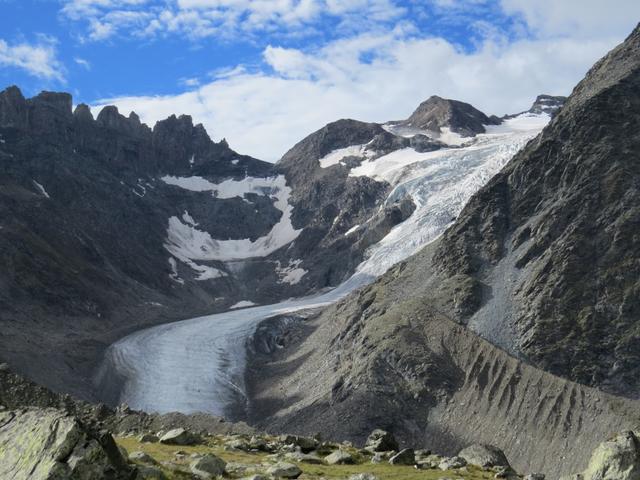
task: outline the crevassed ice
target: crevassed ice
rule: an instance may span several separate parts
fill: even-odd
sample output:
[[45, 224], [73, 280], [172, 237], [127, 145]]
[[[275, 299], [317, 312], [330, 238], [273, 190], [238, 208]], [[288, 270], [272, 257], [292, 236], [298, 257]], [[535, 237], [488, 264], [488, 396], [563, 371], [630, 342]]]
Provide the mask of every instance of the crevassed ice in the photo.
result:
[[488, 128], [488, 133], [477, 137], [471, 146], [441, 150], [437, 155], [405, 152], [386, 159], [382, 157], [383, 166], [368, 165], [367, 170], [354, 170], [351, 174], [368, 174], [392, 180], [393, 189], [386, 202], [391, 203], [409, 194], [417, 207], [410, 218], [397, 226], [381, 241], [368, 250], [367, 256], [350, 279], [333, 290], [321, 295], [216, 314], [164, 325], [137, 332], [120, 340], [109, 348], [96, 378], [98, 382], [109, 377], [108, 373], [115, 373], [125, 380], [120, 400], [139, 410], [165, 412], [173, 411], [190, 412], [203, 411], [224, 416], [230, 403], [244, 395], [245, 343], [259, 322], [270, 317], [299, 310], [327, 305], [340, 299], [355, 289], [372, 281], [396, 263], [410, 256], [441, 235], [459, 213], [470, 197], [506, 164], [513, 155], [547, 123], [548, 116], [524, 116], [506, 122], [502, 126]]

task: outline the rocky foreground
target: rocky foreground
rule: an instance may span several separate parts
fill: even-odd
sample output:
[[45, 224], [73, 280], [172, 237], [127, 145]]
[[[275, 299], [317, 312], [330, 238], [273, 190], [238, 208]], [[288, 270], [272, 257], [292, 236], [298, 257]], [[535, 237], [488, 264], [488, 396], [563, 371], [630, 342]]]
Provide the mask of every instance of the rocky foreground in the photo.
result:
[[[244, 479], [340, 479], [359, 480], [392, 479], [505, 479], [545, 480], [542, 474], [518, 475], [512, 468], [503, 452], [496, 447], [478, 444], [469, 446], [453, 457], [441, 456], [427, 449], [402, 448], [391, 434], [382, 430], [373, 430], [362, 449], [349, 442], [337, 443], [314, 437], [287, 435], [274, 436], [256, 433], [248, 434], [212, 434], [205, 429], [197, 432], [183, 428], [155, 431], [140, 429], [119, 433], [115, 438], [107, 431], [90, 426], [63, 409], [30, 407], [17, 410], [0, 410], [0, 478], [10, 480], [30, 479], [55, 480], [141, 480], [198, 479], [207, 480], [215, 478]], [[593, 455], [585, 473], [563, 478], [579, 480], [631, 480], [640, 478], [640, 441], [637, 433], [625, 432], [600, 445]], [[122, 417], [147, 415], [122, 410], [117, 413]]]
[[[325, 441], [320, 436], [276, 435], [262, 433], [243, 423], [229, 423], [220, 418], [202, 414], [186, 415], [178, 414], [156, 415], [133, 411], [124, 405], [115, 410], [75, 400], [67, 395], [58, 395], [11, 372], [6, 365], [0, 365], [0, 480], [117, 480], [208, 479], [217, 478], [258, 480], [283, 478], [372, 480], [379, 479], [423, 479], [427, 480], [462, 479], [477, 480], [498, 478], [536, 480], [544, 480], [545, 476], [538, 473], [519, 474], [513, 469], [504, 453], [494, 446], [479, 444], [468, 445], [455, 456], [440, 455], [425, 445], [403, 445], [389, 432], [379, 429], [373, 430], [361, 447], [350, 442]], [[596, 449], [585, 472], [564, 478], [574, 480], [640, 480], [640, 432], [627, 431], [611, 438]]]

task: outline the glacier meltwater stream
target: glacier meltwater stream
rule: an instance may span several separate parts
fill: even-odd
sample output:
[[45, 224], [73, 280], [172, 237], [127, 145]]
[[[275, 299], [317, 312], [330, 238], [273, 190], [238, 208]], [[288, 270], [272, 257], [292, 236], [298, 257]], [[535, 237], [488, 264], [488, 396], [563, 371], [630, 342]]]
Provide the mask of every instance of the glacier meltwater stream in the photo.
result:
[[261, 321], [274, 316], [328, 305], [342, 298], [354, 290], [372, 281], [393, 265], [410, 256], [443, 233], [473, 194], [501, 169], [526, 142], [535, 136], [548, 121], [548, 117], [522, 114], [497, 127], [488, 127], [488, 132], [478, 136], [460, 148], [449, 148], [427, 153], [419, 153], [411, 149], [400, 150], [374, 160], [366, 160], [351, 171], [351, 175], [366, 175], [391, 184], [393, 189], [387, 201], [391, 203], [407, 195], [411, 197], [417, 207], [412, 216], [392, 230], [382, 241], [370, 248], [354, 275], [339, 287], [320, 295], [200, 317], [149, 328], [129, 335], [109, 347], [96, 378], [98, 383], [110, 378], [121, 379], [119, 399], [133, 408], [150, 412], [205, 412], [220, 415], [244, 392], [244, 371], [246, 360], [246, 342]]

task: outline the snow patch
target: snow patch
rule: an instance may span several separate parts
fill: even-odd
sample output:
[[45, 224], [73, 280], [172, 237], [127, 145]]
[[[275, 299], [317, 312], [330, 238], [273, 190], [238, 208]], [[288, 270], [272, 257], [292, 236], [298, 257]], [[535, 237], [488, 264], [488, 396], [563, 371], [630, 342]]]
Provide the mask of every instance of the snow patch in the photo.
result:
[[172, 257], [171, 256], [168, 260], [171, 269], [171, 273], [169, 275], [170, 278], [174, 281], [180, 284], [184, 284], [184, 280], [180, 278], [178, 272], [176, 259]]
[[[145, 196], [147, 192], [146, 188], [142, 183], [143, 180], [140, 177], [137, 181], [137, 185], [132, 189], [132, 192], [141, 198]], [[138, 192], [137, 188], [138, 189], [140, 189], [142, 193]]]
[[254, 306], [258, 305], [256, 303], [249, 301], [245, 300], [237, 303], [228, 308], [231, 310], [245, 308]]
[[319, 160], [321, 168], [327, 168], [340, 163], [344, 159], [348, 157], [352, 157], [369, 158], [375, 155], [376, 153], [366, 150], [367, 143], [362, 145], [354, 145], [332, 151]]
[[301, 258], [296, 260], [290, 260], [288, 266], [283, 268], [278, 260], [276, 268], [276, 272], [280, 278], [278, 283], [287, 283], [291, 285], [298, 284], [302, 279], [309, 271], [299, 267], [302, 262]]
[[359, 224], [354, 226], [345, 232], [344, 236], [348, 236], [350, 235], [359, 229], [361, 225], [360, 226]]
[[188, 212], [188, 211], [185, 210], [181, 218], [183, 222], [191, 226], [195, 227], [199, 225]]
[[49, 199], [50, 197], [50, 196], [45, 189], [42, 184], [38, 183], [37, 181], [33, 180], [33, 182], [36, 187], [40, 192], [43, 196]]
[[234, 165], [238, 165], [239, 161], [239, 159], [235, 159], [230, 162]]
[[204, 265], [201, 265], [187, 259], [180, 259], [195, 271], [199, 275], [194, 279], [197, 281], [204, 281], [208, 280], [215, 279], [227, 276], [226, 273], [216, 268]]
[[164, 177], [163, 181], [191, 189], [197, 188], [201, 191], [216, 191], [218, 198], [233, 198], [251, 192], [271, 196], [274, 200], [274, 206], [283, 213], [281, 217], [268, 234], [253, 241], [249, 239], [229, 240], [214, 240], [208, 232], [196, 229], [193, 224], [185, 223], [179, 218], [174, 216], [169, 219], [165, 248], [178, 259], [227, 261], [267, 256], [296, 239], [302, 230], [295, 230], [291, 222], [293, 207], [288, 201], [292, 190], [287, 186], [285, 177], [282, 175], [274, 178], [256, 178], [248, 177], [241, 181], [229, 180], [217, 185], [199, 177], [180, 178], [176, 177]]

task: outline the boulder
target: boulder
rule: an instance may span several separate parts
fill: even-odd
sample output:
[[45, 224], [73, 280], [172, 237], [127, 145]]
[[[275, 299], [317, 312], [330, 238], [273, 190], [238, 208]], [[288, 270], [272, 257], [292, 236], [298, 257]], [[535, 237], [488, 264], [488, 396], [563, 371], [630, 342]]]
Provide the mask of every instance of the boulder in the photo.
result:
[[458, 455], [458, 457], [462, 458], [469, 464], [470, 464], [482, 467], [496, 467], [496, 466], [511, 467], [504, 453], [498, 448], [494, 446], [481, 444], [474, 444], [462, 450]]
[[413, 449], [408, 448], [402, 450], [393, 456], [389, 459], [389, 463], [393, 465], [415, 465], [415, 454]]
[[284, 435], [279, 438], [281, 442], [286, 445], [294, 445], [300, 447], [303, 453], [307, 453], [314, 450], [318, 447], [319, 443], [316, 439], [309, 437], [300, 436], [294, 435]]
[[376, 476], [370, 473], [361, 473], [359, 474], [355, 474], [349, 477], [349, 480], [377, 480]]
[[324, 458], [325, 462], [330, 465], [334, 465], [351, 464], [355, 463], [355, 460], [351, 454], [343, 450], [337, 450]]
[[235, 450], [248, 451], [251, 449], [250, 444], [245, 441], [241, 439], [233, 439], [225, 443], [225, 449]]
[[282, 462], [280, 462], [272, 466], [267, 470], [267, 474], [277, 478], [285, 478], [294, 479], [299, 477], [302, 473], [300, 468], [294, 464]]
[[290, 461], [294, 461], [299, 463], [316, 464], [323, 464], [323, 460], [316, 455], [312, 454], [307, 454], [300, 452], [290, 452], [285, 454], [284, 458]]
[[373, 452], [378, 452], [395, 450], [395, 451], [399, 450], [399, 446], [394, 436], [388, 432], [380, 429], [376, 429], [368, 437], [364, 448]]
[[135, 472], [127, 463], [110, 434], [93, 430], [65, 412], [57, 409], [30, 408], [25, 410], [0, 412], [0, 478], [15, 480], [40, 480], [73, 478], [75, 480], [129, 480]]
[[269, 449], [267, 442], [262, 438], [260, 437], [254, 436], [249, 440], [249, 445], [250, 449], [255, 450], [264, 451], [268, 451]]
[[460, 457], [456, 456], [456, 457], [447, 458], [443, 458], [439, 464], [438, 468], [443, 471], [448, 470], [461, 468], [467, 465], [466, 460]]
[[536, 473], [533, 473], [525, 475], [523, 480], [545, 480], [545, 476], [544, 474]]
[[583, 474], [585, 480], [640, 480], [640, 440], [633, 432], [629, 431], [619, 434], [614, 438], [599, 445], [593, 453], [587, 468]]
[[166, 476], [159, 468], [151, 466], [139, 466], [138, 469], [138, 474], [135, 480], [167, 480]]
[[178, 428], [169, 431], [163, 435], [160, 439], [160, 443], [171, 445], [181, 445], [185, 446], [197, 444], [200, 440], [198, 436], [182, 428]]
[[159, 441], [159, 437], [156, 435], [150, 433], [147, 433], [143, 434], [138, 437], [138, 441], [141, 443], [156, 443]]
[[131, 453], [128, 457], [130, 461], [134, 462], [147, 464], [152, 465], [156, 465], [159, 463], [155, 459], [146, 453], [141, 451], [136, 451]]
[[193, 474], [202, 479], [208, 480], [214, 477], [224, 474], [226, 466], [226, 462], [220, 458], [214, 455], [208, 454], [194, 461], [190, 465], [190, 469]]

